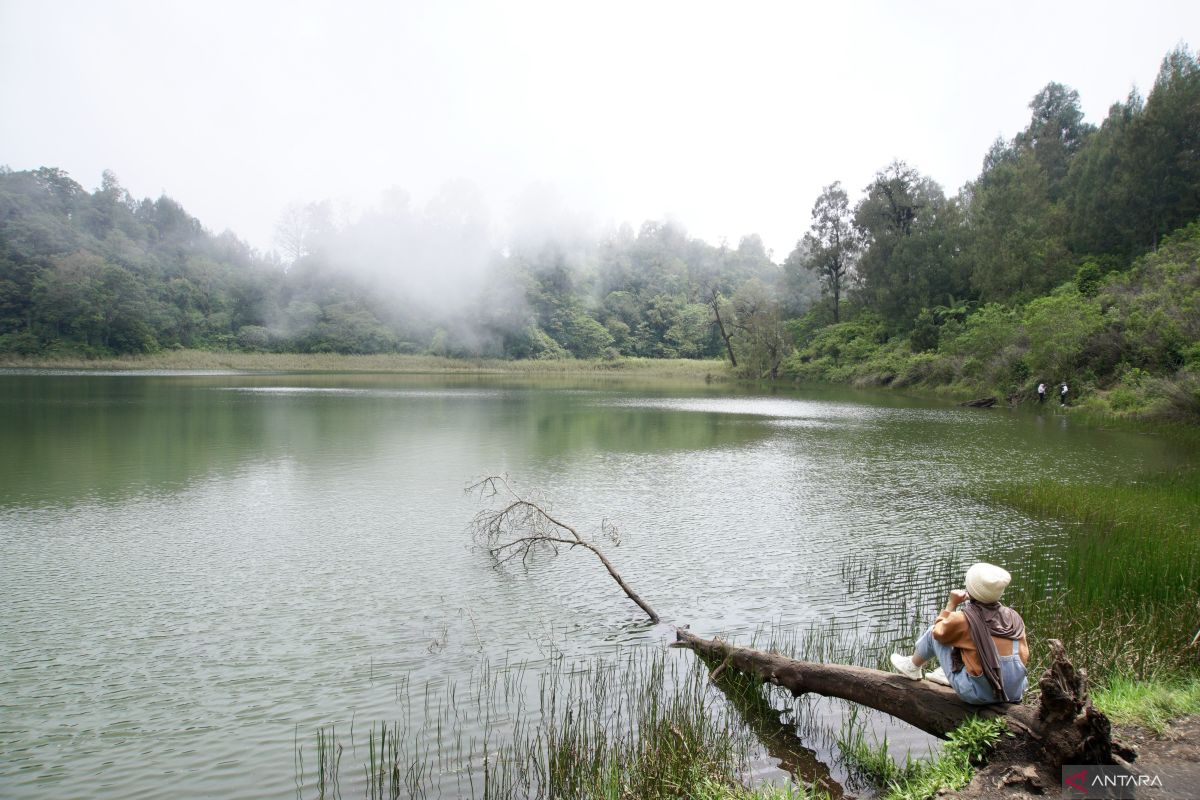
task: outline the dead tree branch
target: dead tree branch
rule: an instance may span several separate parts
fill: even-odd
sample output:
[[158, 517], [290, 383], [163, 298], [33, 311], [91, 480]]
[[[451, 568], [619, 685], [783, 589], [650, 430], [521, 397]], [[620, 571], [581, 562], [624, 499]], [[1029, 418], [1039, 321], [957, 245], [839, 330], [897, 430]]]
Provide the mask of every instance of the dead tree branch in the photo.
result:
[[[485, 509], [476, 514], [470, 526], [477, 545], [488, 551], [498, 565], [517, 560], [526, 563], [532, 553], [539, 549], [548, 550], [557, 555], [564, 549], [584, 548], [596, 556], [626, 595], [646, 613], [652, 622], [659, 623], [659, 616], [623, 579], [612, 563], [598, 546], [571, 526], [553, 516], [546, 503], [527, 498], [517, 493], [504, 476], [489, 476], [468, 487], [468, 492], [478, 493], [482, 500], [498, 502], [498, 507]], [[616, 530], [605, 521], [601, 530], [615, 542], [619, 541]]]

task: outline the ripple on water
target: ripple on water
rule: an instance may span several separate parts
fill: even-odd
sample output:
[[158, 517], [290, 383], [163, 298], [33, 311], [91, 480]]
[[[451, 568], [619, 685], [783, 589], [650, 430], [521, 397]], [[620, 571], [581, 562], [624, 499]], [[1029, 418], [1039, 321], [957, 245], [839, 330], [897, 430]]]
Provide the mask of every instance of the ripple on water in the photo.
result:
[[[7, 610], [0, 631], [0, 795], [39, 798], [82, 796], [101, 798], [174, 797], [291, 797], [296, 736], [309, 748], [318, 724], [355, 725], [361, 748], [343, 774], [359, 769], [363, 731], [375, 720], [420, 722], [427, 709], [453, 719], [465, 738], [482, 737], [479, 720], [452, 714], [479, 702], [472, 693], [505, 663], [536, 698], [540, 675], [560, 656], [575, 664], [637, 646], [661, 647], [674, 622], [748, 641], [765, 624], [799, 638], [818, 625], [838, 647], [852, 648], [858, 636], [887, 637], [928, 610], [923, 557], [953, 544], [964, 554], [1002, 534], [1014, 541], [1046, 535], [1042, 525], [968, 499], [964, 487], [988, 485], [1045, 462], [1062, 471], [1124, 471], [1148, 441], [1086, 437], [998, 414], [788, 397], [681, 397], [404, 384], [401, 378], [316, 386], [288, 376], [261, 387], [215, 376], [204, 382], [95, 388], [63, 417], [26, 415], [20, 430], [0, 421], [0, 445], [67, 482], [0, 492], [0, 603]], [[622, 532], [608, 552], [626, 579], [656, 607], [665, 623], [650, 626], [585, 552], [566, 552], [499, 569], [471, 545], [465, 526], [480, 505], [461, 489], [475, 476], [508, 472], [520, 487], [544, 490], [556, 513], [591, 535], [608, 519]], [[866, 576], [847, 583], [848, 554], [872, 564], [914, 564], [909, 583], [867, 587]], [[805, 713], [836, 728], [844, 708], [819, 704]], [[879, 720], [879, 729], [923, 752], [924, 743]], [[70, 448], [54, 427], [71, 423]]]

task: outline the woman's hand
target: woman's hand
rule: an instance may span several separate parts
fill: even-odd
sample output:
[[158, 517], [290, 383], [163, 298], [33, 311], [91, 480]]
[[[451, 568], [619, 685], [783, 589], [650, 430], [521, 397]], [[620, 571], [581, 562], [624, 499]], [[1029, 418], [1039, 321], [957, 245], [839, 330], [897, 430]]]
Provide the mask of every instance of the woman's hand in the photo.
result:
[[963, 589], [955, 589], [950, 592], [945, 610], [951, 612], [955, 611], [957, 606], [969, 599], [968, 593]]

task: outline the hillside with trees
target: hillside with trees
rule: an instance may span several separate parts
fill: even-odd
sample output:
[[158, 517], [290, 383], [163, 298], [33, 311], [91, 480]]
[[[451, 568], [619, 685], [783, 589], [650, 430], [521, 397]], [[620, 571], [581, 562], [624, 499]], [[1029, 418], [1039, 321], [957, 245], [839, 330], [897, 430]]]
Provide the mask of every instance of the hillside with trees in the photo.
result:
[[988, 149], [979, 175], [953, 195], [903, 160], [883, 166], [857, 198], [838, 182], [827, 186], [813, 204], [810, 227], [779, 265], [754, 234], [731, 246], [706, 244], [672, 221], [593, 233], [562, 229], [522, 235], [498, 247], [470, 197], [450, 192], [417, 209], [400, 193], [353, 222], [334, 224], [328, 203], [292, 207], [279, 222], [281, 255], [262, 256], [229, 232], [213, 235], [171, 198], [135, 200], [109, 171], [90, 193], [59, 168], [0, 172], [0, 352], [42, 358], [142, 353], [177, 347], [312, 353], [412, 353], [491, 358], [727, 358], [742, 376], [929, 387], [1029, 398], [1038, 382], [1069, 382], [1073, 395], [1118, 411], [1199, 414], [1200, 218], [1200, 61], [1183, 45], [1166, 56], [1148, 97], [1132, 92], [1097, 126], [1085, 122], [1077, 91], [1051, 82], [1032, 99], [1027, 127]]
[[[37, 356], [145, 353], [167, 348], [237, 349], [313, 353], [428, 353], [461, 357], [528, 358], [599, 357], [712, 358], [730, 352], [725, 336], [743, 346], [743, 359], [755, 360], [746, 344], [754, 337], [770, 341], [758, 328], [807, 309], [818, 293], [815, 278], [801, 275], [790, 284], [756, 235], [744, 237], [736, 247], [713, 246], [690, 236], [676, 223], [647, 222], [635, 233], [627, 226], [591, 240], [566, 240], [547, 235], [499, 250], [492, 247], [477, 219], [453, 205], [413, 210], [404, 198], [340, 228], [329, 223], [322, 204], [302, 208], [283, 230], [291, 244], [291, 262], [258, 254], [230, 232], [213, 235], [171, 198], [134, 200], [110, 172], [92, 193], [59, 169], [0, 173], [0, 352]], [[781, 350], [767, 371], [781, 363]]]
[[787, 359], [784, 372], [798, 379], [844, 381], [864, 385], [925, 386], [1030, 399], [1038, 383], [1068, 382], [1072, 397], [1082, 397], [1106, 410], [1162, 413], [1200, 420], [1200, 224], [1200, 62], [1183, 46], [1167, 55], [1147, 99], [1135, 93], [1113, 105], [1099, 129], [1084, 122], [1077, 92], [1052, 82], [1032, 99], [1030, 124], [1008, 141], [997, 141], [985, 156], [981, 174], [953, 197], [909, 165], [897, 161], [881, 170], [852, 207], [838, 184], [827, 187], [813, 207], [813, 227], [784, 262], [787, 270], [807, 269], [820, 276], [827, 300], [789, 324], [797, 348]]

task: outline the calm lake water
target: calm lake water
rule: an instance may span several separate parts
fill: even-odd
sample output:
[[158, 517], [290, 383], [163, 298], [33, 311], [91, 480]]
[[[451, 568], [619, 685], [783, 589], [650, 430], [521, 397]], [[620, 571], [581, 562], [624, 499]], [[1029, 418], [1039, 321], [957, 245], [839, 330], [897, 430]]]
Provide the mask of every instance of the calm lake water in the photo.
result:
[[[521, 489], [542, 492], [563, 519], [592, 532], [606, 519], [620, 527], [622, 543], [608, 552], [628, 581], [671, 623], [688, 623], [698, 632], [747, 637], [764, 624], [794, 629], [835, 619], [850, 631], [896, 624], [888, 590], [848, 591], [842, 573], [848, 558], [933, 553], [952, 545], [966, 560], [996, 544], [1062, 535], [1056, 527], [972, 500], [972, 492], [1006, 480], [1043, 477], [1104, 479], [1183, 464], [1193, 454], [1161, 438], [1083, 428], [1047, 406], [1044, 413], [963, 409], [897, 395], [828, 390], [756, 390], [699, 385], [346, 374], [9, 374], [0, 380], [0, 796], [30, 798], [295, 797], [295, 747], [326, 722], [360, 726], [420, 713], [422, 694], [489, 663], [523, 663], [532, 675], [553, 651], [581, 659], [668, 640], [670, 627], [649, 625], [586, 553], [570, 553], [499, 571], [471, 545], [467, 525], [481, 504], [463, 488], [482, 475], [504, 473]], [[893, 726], [892, 739], [923, 749], [926, 740]]]

